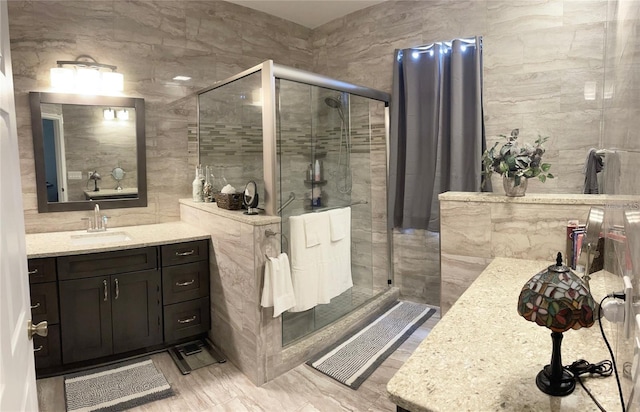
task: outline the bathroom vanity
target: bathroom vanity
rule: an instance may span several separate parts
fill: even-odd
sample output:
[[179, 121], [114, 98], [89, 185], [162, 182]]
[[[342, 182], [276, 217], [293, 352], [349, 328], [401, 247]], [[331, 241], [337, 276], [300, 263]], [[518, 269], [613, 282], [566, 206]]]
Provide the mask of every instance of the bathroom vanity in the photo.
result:
[[73, 232], [44, 233], [27, 235], [27, 250], [33, 323], [47, 321], [49, 333], [46, 337], [37, 336], [34, 340], [36, 367], [39, 376], [50, 375], [85, 366], [148, 352], [206, 335], [210, 328], [209, 279], [209, 236], [198, 229], [183, 223], [172, 223], [111, 229], [101, 233]]

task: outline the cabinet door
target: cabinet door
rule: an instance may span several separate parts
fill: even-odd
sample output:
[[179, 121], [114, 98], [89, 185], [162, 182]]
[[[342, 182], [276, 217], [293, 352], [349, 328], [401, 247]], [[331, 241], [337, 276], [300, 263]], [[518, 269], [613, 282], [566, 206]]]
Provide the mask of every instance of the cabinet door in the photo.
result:
[[162, 343], [163, 338], [161, 276], [159, 271], [155, 270], [136, 272], [111, 276], [112, 300], [113, 353], [120, 353], [136, 349], [148, 347]]
[[111, 308], [111, 290], [109, 277], [97, 277], [86, 279], [59, 281], [60, 307], [60, 314], [63, 362], [66, 364], [108, 355], [112, 353]]

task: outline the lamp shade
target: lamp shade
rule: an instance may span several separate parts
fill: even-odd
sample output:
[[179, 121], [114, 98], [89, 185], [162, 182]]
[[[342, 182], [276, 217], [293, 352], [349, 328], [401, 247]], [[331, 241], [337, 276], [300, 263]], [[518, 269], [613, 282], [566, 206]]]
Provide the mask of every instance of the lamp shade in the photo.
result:
[[582, 327], [591, 327], [594, 323], [594, 314], [596, 305], [584, 281], [567, 267], [562, 264], [562, 256], [558, 253], [558, 262], [533, 276], [523, 287], [519, 297], [518, 306], [518, 313], [526, 319], [548, 328], [555, 332], [564, 332], [570, 329], [578, 329]]

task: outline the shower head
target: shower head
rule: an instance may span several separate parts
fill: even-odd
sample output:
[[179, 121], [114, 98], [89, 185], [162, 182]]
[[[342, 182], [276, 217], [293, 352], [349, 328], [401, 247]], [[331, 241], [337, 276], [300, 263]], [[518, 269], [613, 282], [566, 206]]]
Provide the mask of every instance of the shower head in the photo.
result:
[[338, 98], [334, 97], [329, 97], [325, 98], [325, 104], [334, 109], [340, 109], [342, 108], [342, 104], [340, 100]]

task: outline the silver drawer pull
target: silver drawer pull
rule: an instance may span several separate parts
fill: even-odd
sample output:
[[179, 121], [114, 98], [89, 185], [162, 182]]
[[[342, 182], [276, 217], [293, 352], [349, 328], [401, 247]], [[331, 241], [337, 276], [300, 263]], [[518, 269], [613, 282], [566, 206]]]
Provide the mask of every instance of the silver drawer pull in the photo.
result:
[[108, 299], [108, 290], [107, 281], [105, 280], [103, 280], [104, 294], [104, 299], [102, 299], [106, 302]]
[[192, 249], [192, 250], [185, 252], [179, 253], [181, 252], [175, 252], [175, 255], [178, 256], [186, 256], [193, 255], [195, 252], [196, 251]]
[[195, 281], [195, 279], [192, 279], [192, 280], [185, 282], [176, 282], [176, 286], [187, 286], [192, 285]]
[[38, 352], [42, 350], [43, 349], [43, 345], [41, 345], [37, 348], [33, 348], [35, 349], [32, 351], [37, 352]]
[[38, 273], [38, 269], [37, 268], [31, 271], [28, 271], [29, 276], [30, 275], [33, 275]]
[[30, 306], [31, 309], [35, 309], [40, 307], [40, 302], [38, 302], [34, 305]]
[[115, 299], [117, 300], [119, 297], [119, 282], [117, 278], [115, 280]]
[[196, 316], [195, 315], [190, 318], [182, 320], [183, 319], [178, 319], [178, 323], [184, 324], [192, 322], [196, 320]]

